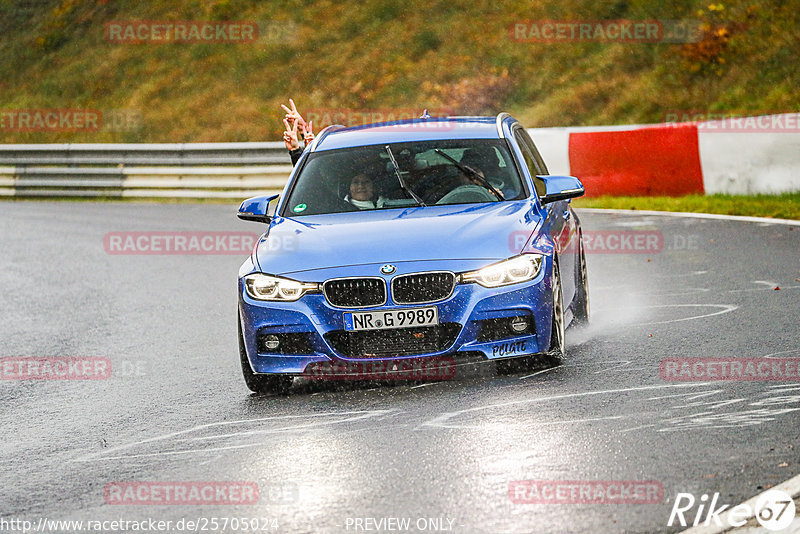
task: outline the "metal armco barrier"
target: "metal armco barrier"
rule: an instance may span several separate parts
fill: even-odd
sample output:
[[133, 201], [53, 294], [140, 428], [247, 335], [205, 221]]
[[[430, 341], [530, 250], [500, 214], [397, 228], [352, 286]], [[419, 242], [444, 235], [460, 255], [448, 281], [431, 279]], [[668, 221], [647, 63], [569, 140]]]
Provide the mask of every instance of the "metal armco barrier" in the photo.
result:
[[[528, 129], [553, 174], [574, 174], [583, 181], [589, 195], [670, 195], [727, 193], [732, 194], [772, 194], [800, 190], [800, 173], [796, 172], [800, 151], [800, 112], [750, 118], [680, 123]], [[0, 145], [0, 196], [37, 197], [47, 196], [86, 197], [163, 197], [238, 198], [282, 191], [292, 168], [289, 156], [282, 142], [254, 143], [128, 144], [8, 145]]]
[[0, 145], [0, 196], [29, 197], [156, 197], [240, 198], [250, 195], [281, 191], [292, 169], [290, 159], [282, 141], [256, 143], [119, 144], [92, 144]]

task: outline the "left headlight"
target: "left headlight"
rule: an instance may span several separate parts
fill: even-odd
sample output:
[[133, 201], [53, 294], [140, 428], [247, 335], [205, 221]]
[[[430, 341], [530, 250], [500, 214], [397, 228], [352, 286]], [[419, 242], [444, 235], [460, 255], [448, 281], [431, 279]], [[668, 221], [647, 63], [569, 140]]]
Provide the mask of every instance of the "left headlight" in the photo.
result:
[[488, 288], [492, 288], [519, 283], [531, 280], [538, 275], [543, 264], [543, 254], [524, 254], [519, 256], [494, 264], [478, 270], [461, 274], [460, 281], [464, 283], [477, 283]]
[[307, 293], [319, 290], [319, 285], [315, 283], [302, 282], [280, 277], [273, 276], [260, 273], [253, 273], [244, 277], [244, 284], [247, 294], [254, 299], [268, 301], [278, 301], [289, 302], [297, 300]]

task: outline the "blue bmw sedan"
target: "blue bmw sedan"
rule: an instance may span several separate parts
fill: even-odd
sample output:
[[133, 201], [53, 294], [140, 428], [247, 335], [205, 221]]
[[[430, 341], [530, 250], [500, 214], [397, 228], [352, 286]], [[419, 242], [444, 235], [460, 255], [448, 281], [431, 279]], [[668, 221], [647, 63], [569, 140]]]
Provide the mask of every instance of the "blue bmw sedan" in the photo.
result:
[[320, 133], [299, 159], [281, 195], [251, 198], [240, 204], [239, 218], [267, 224], [266, 230], [239, 271], [239, 337], [241, 365], [247, 386], [258, 393], [285, 391], [296, 376], [307, 376], [322, 367], [344, 370], [377, 362], [396, 370], [398, 365], [447, 357], [453, 362], [563, 355], [566, 326], [589, 321], [589, 304], [586, 265], [579, 220], [569, 201], [585, 192], [577, 177], [551, 175], [530, 136], [515, 118], [503, 112], [496, 117], [425, 118], [353, 127], [330, 126]]

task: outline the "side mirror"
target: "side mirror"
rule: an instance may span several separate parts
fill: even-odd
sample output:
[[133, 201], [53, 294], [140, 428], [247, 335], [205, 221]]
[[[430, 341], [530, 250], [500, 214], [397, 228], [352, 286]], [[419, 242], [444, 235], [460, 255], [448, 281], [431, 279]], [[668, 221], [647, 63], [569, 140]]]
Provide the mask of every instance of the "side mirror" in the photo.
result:
[[545, 183], [546, 189], [546, 193], [541, 199], [542, 205], [558, 201], [582, 196], [585, 192], [584, 186], [578, 178], [570, 176], [542, 175], [536, 177], [542, 179]]
[[281, 196], [276, 194], [271, 196], [260, 196], [250, 198], [242, 202], [236, 216], [240, 219], [247, 221], [260, 222], [268, 224], [271, 220], [271, 216], [267, 215], [269, 203]]

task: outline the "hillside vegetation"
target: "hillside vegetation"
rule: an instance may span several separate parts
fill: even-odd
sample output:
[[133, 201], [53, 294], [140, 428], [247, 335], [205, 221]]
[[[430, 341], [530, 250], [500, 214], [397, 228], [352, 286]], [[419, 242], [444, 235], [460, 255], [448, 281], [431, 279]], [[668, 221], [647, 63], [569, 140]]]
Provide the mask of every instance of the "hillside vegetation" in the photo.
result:
[[[282, 126], [280, 104], [292, 95], [302, 111], [355, 113], [366, 110], [405, 113], [444, 109], [459, 114], [492, 114], [505, 109], [531, 127], [652, 122], [663, 122], [669, 113], [722, 112], [759, 114], [800, 110], [800, 0], [705, 2], [690, 0], [658, 3], [647, 0], [554, 0], [497, 2], [493, 0], [363, 0], [355, 3], [330, 0], [287, 1], [217, 0], [179, 2], [115, 0], [0, 0], [0, 109], [5, 113], [0, 142], [192, 142], [277, 140]], [[696, 43], [566, 41], [548, 43], [515, 41], [511, 29], [517, 21], [585, 21], [614, 19], [688, 21], [698, 30]], [[122, 21], [241, 21], [258, 23], [261, 32], [254, 43], [112, 43], [103, 32], [107, 24]], [[23, 131], [10, 125], [8, 112], [51, 109], [100, 110], [107, 117], [122, 115], [128, 121], [117, 128]]]

